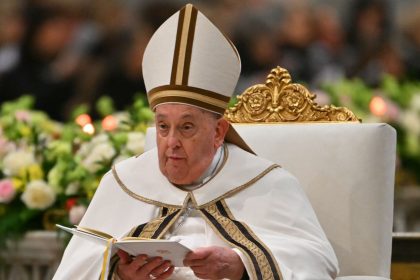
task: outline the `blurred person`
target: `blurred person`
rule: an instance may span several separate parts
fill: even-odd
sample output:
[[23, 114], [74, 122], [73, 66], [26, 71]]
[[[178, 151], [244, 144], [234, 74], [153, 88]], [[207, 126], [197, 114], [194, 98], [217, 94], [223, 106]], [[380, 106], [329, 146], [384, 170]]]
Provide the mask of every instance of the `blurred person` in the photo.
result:
[[118, 163], [104, 176], [87, 211], [80, 224], [81, 227], [99, 230], [120, 238], [127, 236], [136, 238], [163, 239], [179, 242], [192, 249], [183, 260], [184, 266], [176, 268], [162, 257], [144, 255], [132, 256], [120, 249], [113, 257], [108, 275], [104, 264], [104, 245], [74, 236], [67, 247], [54, 279], [119, 279], [123, 280], [164, 279], [253, 279], [297, 280], [302, 279], [335, 279], [338, 269], [336, 256], [316, 217], [307, 197], [296, 179], [280, 166], [255, 155], [246, 143], [223, 116], [240, 73], [240, 57], [235, 47], [204, 15], [190, 4], [164, 22], [151, 38], [144, 53], [142, 67], [150, 106], [156, 113], [156, 147], [140, 155]]
[[280, 26], [278, 37], [279, 39], [279, 46], [281, 54], [280, 65], [288, 70], [295, 80], [300, 81], [310, 81], [312, 78], [311, 64], [309, 56], [309, 50], [316, 37], [315, 20], [313, 10], [309, 3], [305, 1], [299, 1], [297, 2], [291, 2], [286, 5], [285, 14]]
[[344, 30], [341, 24], [337, 10], [330, 6], [320, 6], [315, 9], [316, 31], [316, 38], [311, 45], [309, 50], [310, 68], [313, 76], [310, 82], [313, 86], [317, 87], [324, 83], [333, 82], [345, 76], [345, 69], [344, 69], [346, 46]]
[[131, 104], [135, 95], [140, 94], [145, 94], [145, 88], [142, 78], [141, 68], [139, 67], [146, 44], [154, 30], [171, 14], [182, 5], [176, 2], [168, 4], [164, 1], [152, 1], [139, 3], [139, 7], [129, 10], [117, 0], [110, 1], [103, 5], [97, 5], [102, 2], [98, 0], [91, 3], [92, 14], [92, 24], [87, 24], [87, 28], [92, 29], [95, 34], [95, 39], [89, 46], [82, 64], [75, 94], [68, 102], [66, 115], [70, 115], [71, 111], [79, 104], [86, 104], [90, 108], [90, 112], [94, 118], [100, 117], [95, 110], [95, 104], [100, 97], [105, 95], [113, 98], [115, 110], [124, 110]]
[[354, 0], [351, 4], [347, 29], [347, 40], [349, 47], [346, 69], [347, 69], [347, 76], [352, 77], [356, 76], [361, 78], [369, 85], [374, 86], [379, 83], [384, 73], [402, 76], [404, 72], [404, 68], [401, 63], [401, 58], [392, 41], [393, 29], [393, 22], [392, 5], [389, 0]]
[[279, 63], [280, 53], [276, 43], [275, 30], [277, 23], [281, 17], [282, 11], [281, 6], [277, 5], [266, 5], [261, 7], [255, 3], [256, 6], [247, 7], [238, 18], [233, 35], [233, 40], [239, 51], [246, 59], [242, 63], [242, 73], [236, 89], [239, 94], [251, 84], [257, 83], [265, 79], [267, 70], [276, 67]]
[[407, 68], [407, 78], [411, 79], [420, 80], [420, 14], [420, 4], [416, 4], [414, 5], [409, 5], [402, 13], [401, 17], [402, 17], [400, 25], [401, 37], [401, 49], [404, 62]]
[[70, 69], [66, 68], [66, 64], [59, 61], [71, 40], [76, 24], [76, 18], [69, 14], [64, 10], [50, 6], [30, 4], [25, 9], [25, 33], [20, 47], [19, 60], [13, 68], [3, 74], [0, 80], [0, 102], [13, 99], [25, 94], [30, 94], [34, 96], [36, 101], [35, 108], [46, 112], [54, 119], [63, 120], [62, 113], [68, 99], [73, 94], [74, 78], [76, 71], [75, 66]]
[[0, 3], [0, 76], [12, 68], [18, 63], [19, 59], [19, 46], [21, 42], [24, 32], [24, 24], [23, 19], [21, 13], [22, 6], [20, 1], [10, 1], [6, 0]]

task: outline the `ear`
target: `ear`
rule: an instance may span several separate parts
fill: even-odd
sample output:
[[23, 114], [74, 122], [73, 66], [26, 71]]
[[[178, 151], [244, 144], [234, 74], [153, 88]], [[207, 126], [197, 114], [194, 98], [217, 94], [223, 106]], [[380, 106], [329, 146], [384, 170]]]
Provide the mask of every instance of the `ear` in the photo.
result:
[[226, 135], [230, 125], [228, 121], [222, 117], [223, 118], [218, 119], [217, 122], [215, 139], [214, 144], [215, 142], [215, 147], [216, 149], [222, 145], [224, 141], [224, 139]]

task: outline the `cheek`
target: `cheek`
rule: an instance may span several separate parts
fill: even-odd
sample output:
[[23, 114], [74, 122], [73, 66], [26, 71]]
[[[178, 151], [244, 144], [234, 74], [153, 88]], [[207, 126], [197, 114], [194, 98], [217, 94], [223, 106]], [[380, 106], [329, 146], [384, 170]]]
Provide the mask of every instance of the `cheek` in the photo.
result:
[[167, 147], [166, 143], [163, 139], [158, 136], [156, 140], [158, 141], [156, 141], [158, 152], [159, 164], [161, 167], [165, 160], [165, 156], [166, 148]]
[[165, 151], [167, 146], [167, 142], [166, 139], [158, 134], [156, 136], [156, 144], [158, 149], [159, 155], [162, 151], [164, 154], [164, 150]]
[[203, 139], [191, 139], [187, 146], [184, 146], [186, 153], [188, 156], [188, 164], [192, 167], [198, 166], [204, 163], [203, 159], [208, 157], [212, 155], [214, 151], [214, 139], [209, 137], [207, 137]]

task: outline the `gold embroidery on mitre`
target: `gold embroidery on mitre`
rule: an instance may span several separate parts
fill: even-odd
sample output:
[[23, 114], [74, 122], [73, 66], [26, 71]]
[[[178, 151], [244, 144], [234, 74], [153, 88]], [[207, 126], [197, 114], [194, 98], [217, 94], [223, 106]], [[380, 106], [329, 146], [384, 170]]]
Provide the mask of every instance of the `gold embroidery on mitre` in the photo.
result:
[[149, 101], [153, 108], [153, 106], [158, 103], [159, 99], [168, 99], [176, 97], [181, 98], [185, 98], [191, 100], [192, 105], [194, 101], [200, 102], [224, 109], [227, 107], [228, 102], [223, 100], [218, 99], [213, 97], [203, 95], [199, 93], [191, 92], [185, 90], [167, 89], [169, 90], [164, 90], [150, 94], [149, 95]]
[[[218, 235], [228, 243], [242, 251], [248, 259], [251, 266], [252, 279], [258, 279], [257, 275], [261, 275], [262, 279], [267, 280], [278, 279], [282, 279], [281, 273], [275, 260], [272, 254], [266, 246], [258, 238], [252, 231], [252, 230], [243, 223], [236, 222], [239, 223], [242, 228], [245, 228], [245, 232], [241, 229], [237, 225], [233, 216], [225, 217], [219, 210], [215, 203], [202, 208], [200, 212], [203, 217], [211, 226]], [[219, 205], [228, 213], [232, 215], [230, 211], [225, 209], [228, 209], [227, 205], [222, 201], [218, 201]], [[220, 227], [226, 232], [222, 233]], [[250, 235], [250, 240], [245, 236]], [[259, 247], [263, 247], [266, 252], [265, 252]]]
[[293, 83], [290, 74], [286, 69], [279, 67], [272, 69], [266, 80], [265, 84], [258, 84], [250, 87], [237, 97], [238, 102], [234, 107], [230, 108], [225, 111], [225, 118], [233, 123], [267, 123], [290, 122], [360, 122], [353, 112], [344, 107], [336, 107], [332, 105], [319, 106], [314, 101], [316, 95], [309, 92], [307, 88], [300, 84]]
[[188, 84], [188, 80], [191, 57], [197, 18], [198, 10], [191, 4], [187, 4], [184, 8], [180, 10], [178, 22], [172, 67], [171, 78], [171, 84], [184, 85]]

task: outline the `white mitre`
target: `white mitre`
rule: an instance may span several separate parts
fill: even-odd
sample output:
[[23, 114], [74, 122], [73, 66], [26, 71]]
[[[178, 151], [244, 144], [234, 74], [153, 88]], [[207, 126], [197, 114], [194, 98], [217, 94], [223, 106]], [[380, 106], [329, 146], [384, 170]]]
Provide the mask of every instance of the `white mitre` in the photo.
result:
[[[153, 35], [145, 49], [142, 66], [143, 70], [143, 76], [150, 106], [154, 110], [159, 104], [168, 103], [180, 103], [194, 106], [223, 115], [236, 86], [240, 74], [241, 64], [239, 55], [233, 43], [207, 18], [190, 3], [164, 22]], [[225, 140], [235, 144], [247, 151], [252, 151], [231, 125], [225, 139]]]

